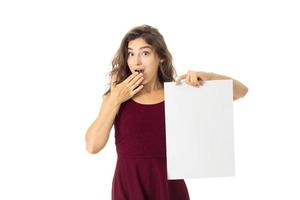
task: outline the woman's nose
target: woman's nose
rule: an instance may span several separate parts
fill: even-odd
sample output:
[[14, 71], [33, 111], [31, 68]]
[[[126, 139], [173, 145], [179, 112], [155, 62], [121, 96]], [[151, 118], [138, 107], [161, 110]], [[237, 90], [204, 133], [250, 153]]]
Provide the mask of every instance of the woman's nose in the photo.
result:
[[140, 54], [138, 54], [135, 59], [135, 63], [136, 65], [140, 65], [142, 62], [141, 63], [141, 58]]

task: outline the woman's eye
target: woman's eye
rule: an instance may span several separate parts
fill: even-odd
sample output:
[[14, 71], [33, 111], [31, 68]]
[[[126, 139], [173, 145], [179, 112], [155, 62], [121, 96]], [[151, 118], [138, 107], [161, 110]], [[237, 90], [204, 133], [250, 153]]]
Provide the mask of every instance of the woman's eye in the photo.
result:
[[149, 52], [145, 51], [144, 50], [143, 55], [149, 55]]
[[[143, 54], [141, 55], [146, 56], [150, 54], [150, 53], [146, 51], [145, 51], [141, 53]], [[134, 56], [134, 53], [130, 52], [128, 52], [128, 55], [129, 57]]]

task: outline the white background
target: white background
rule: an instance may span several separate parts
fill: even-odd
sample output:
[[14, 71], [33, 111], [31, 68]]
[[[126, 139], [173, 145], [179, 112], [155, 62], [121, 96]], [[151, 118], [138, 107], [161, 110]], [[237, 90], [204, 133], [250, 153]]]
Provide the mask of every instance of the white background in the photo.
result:
[[5, 0], [0, 2], [0, 171], [0, 199], [6, 200], [17, 199], [47, 200], [60, 199], [80, 199], [85, 200], [110, 199], [111, 185], [116, 159], [113, 131], [106, 147], [96, 155], [87, 154], [84, 138], [86, 130], [98, 114], [107, 82], [107, 74], [111, 68], [110, 64], [113, 56], [126, 32], [136, 25], [147, 24], [157, 27], [164, 36], [170, 51], [174, 58], [174, 64], [179, 75], [191, 70], [208, 71], [231, 76], [241, 81], [249, 87], [249, 92], [246, 97], [234, 102], [234, 112], [236, 177], [192, 179], [186, 181], [192, 200], [243, 199], [300, 199], [299, 187], [300, 183], [299, 140], [299, 73], [295, 73], [300, 63], [300, 32], [299, 28], [300, 10], [296, 0], [269, 1], [265, 0], [189, 1], [129, 1], [77, 1], [56, 0], [48, 1], [23, 1]]

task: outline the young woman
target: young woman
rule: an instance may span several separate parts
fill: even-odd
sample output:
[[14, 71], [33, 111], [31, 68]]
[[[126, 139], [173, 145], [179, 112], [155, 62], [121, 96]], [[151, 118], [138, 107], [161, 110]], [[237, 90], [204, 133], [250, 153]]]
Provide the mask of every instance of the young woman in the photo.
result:
[[[156, 28], [146, 25], [142, 25], [134, 28], [127, 33], [123, 39], [119, 48], [112, 62], [111, 81], [110, 87], [107, 92], [103, 95], [103, 100], [100, 111], [98, 116], [88, 129], [86, 135], [86, 141], [87, 151], [94, 154], [99, 152], [106, 145], [113, 123], [115, 130], [115, 141], [118, 158], [112, 183], [112, 200], [188, 200], [189, 196], [187, 188], [184, 180], [167, 180], [166, 148], [164, 108], [164, 82], [170, 82], [175, 81], [178, 85], [181, 80], [185, 79], [186, 83], [192, 86], [199, 87], [205, 80], [232, 79], [229, 77], [212, 73], [189, 71], [175, 80], [176, 72], [172, 63], [172, 57], [166, 45], [163, 37]], [[233, 99], [235, 100], [244, 96], [247, 92], [247, 87], [238, 81], [233, 79]]]

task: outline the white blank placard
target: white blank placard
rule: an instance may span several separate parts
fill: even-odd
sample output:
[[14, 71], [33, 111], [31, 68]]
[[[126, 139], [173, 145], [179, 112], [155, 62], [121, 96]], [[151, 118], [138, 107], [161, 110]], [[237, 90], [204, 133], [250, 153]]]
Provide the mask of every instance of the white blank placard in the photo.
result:
[[166, 143], [167, 149], [167, 163], [168, 179], [175, 179], [196, 178], [207, 177], [234, 176], [234, 156], [233, 133], [233, 86], [232, 80], [215, 80], [211, 81], [205, 81], [203, 86], [197, 87], [191, 86], [183, 82], [178, 86], [173, 82], [164, 82], [165, 96]]

